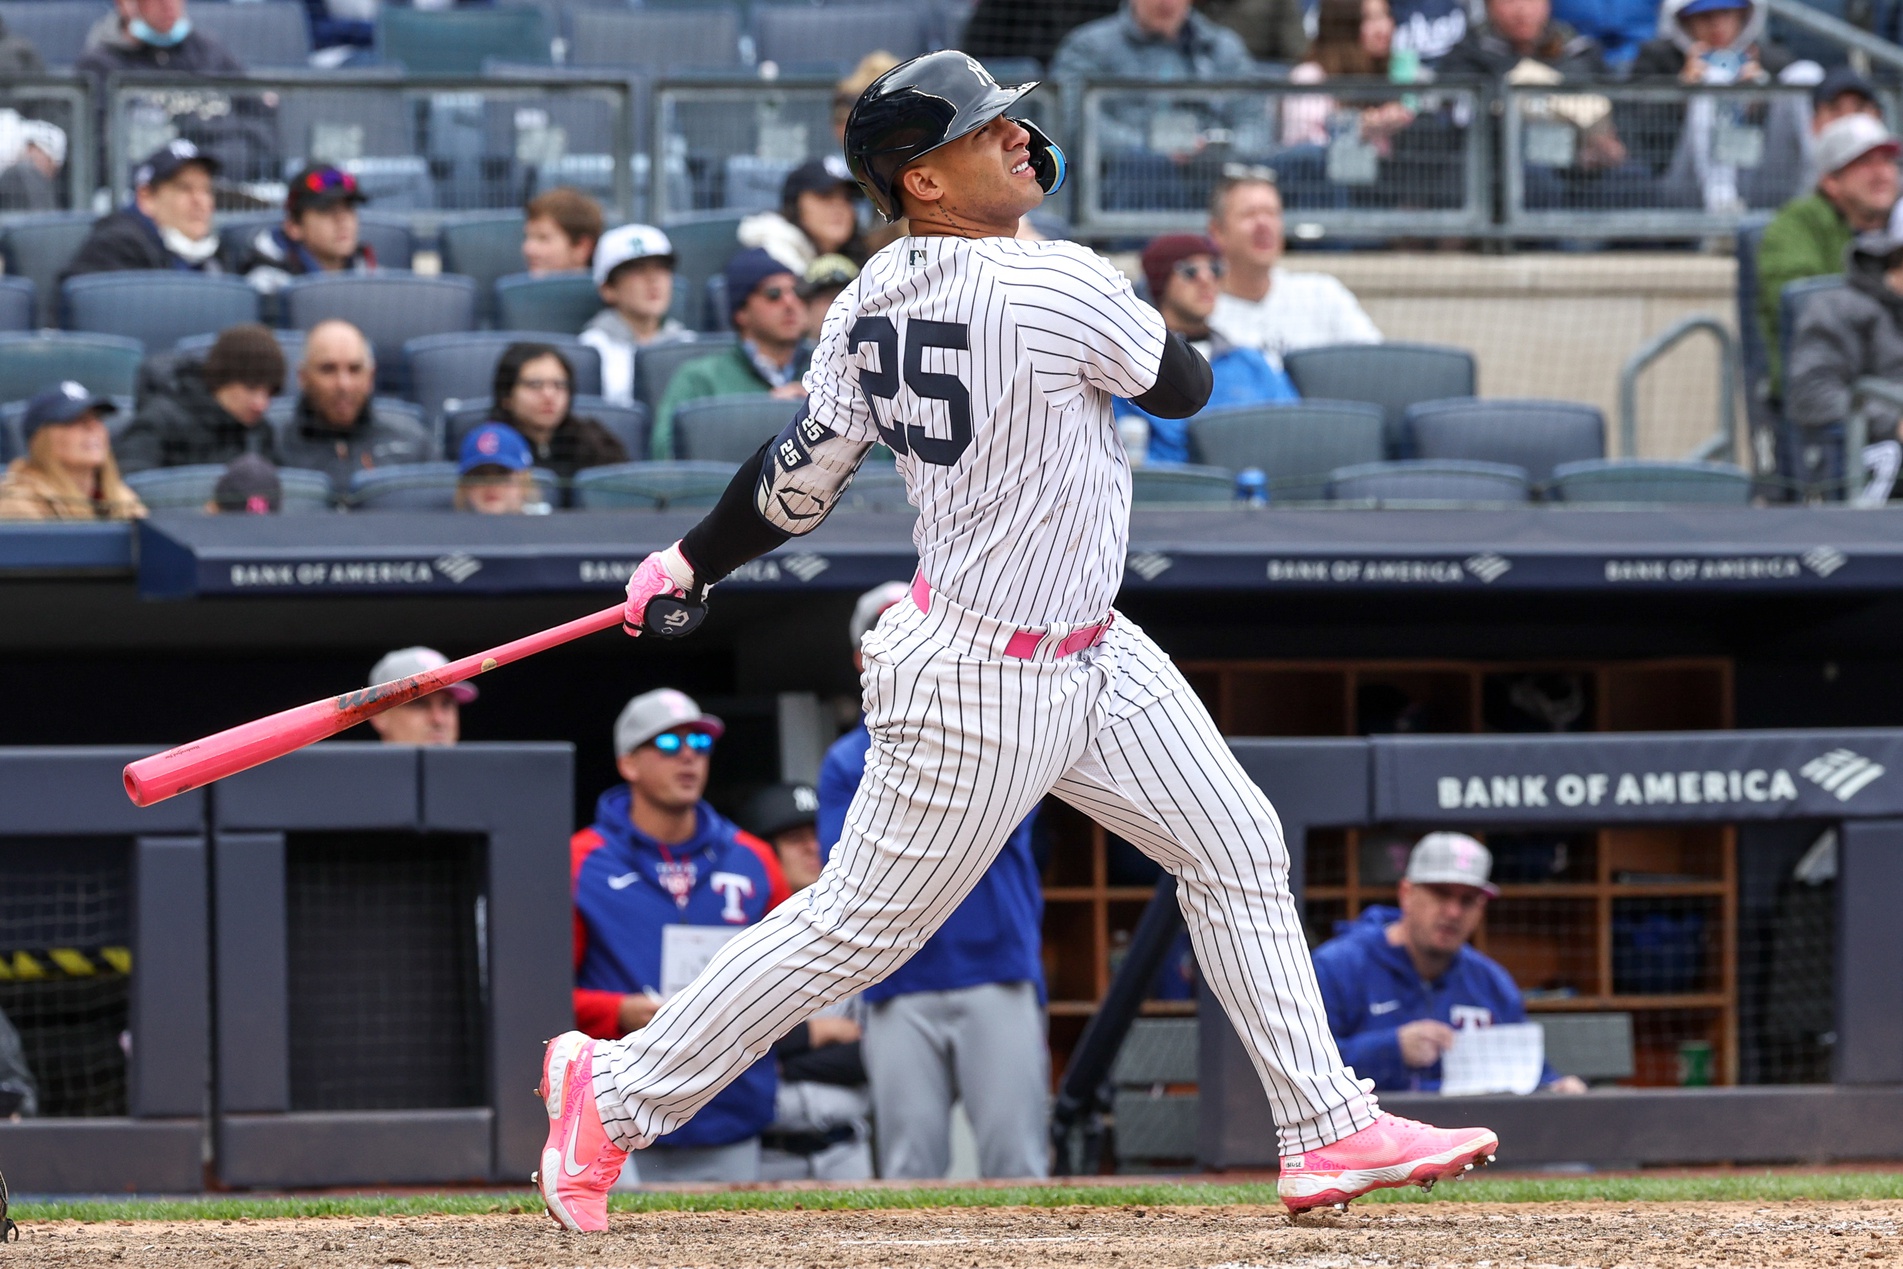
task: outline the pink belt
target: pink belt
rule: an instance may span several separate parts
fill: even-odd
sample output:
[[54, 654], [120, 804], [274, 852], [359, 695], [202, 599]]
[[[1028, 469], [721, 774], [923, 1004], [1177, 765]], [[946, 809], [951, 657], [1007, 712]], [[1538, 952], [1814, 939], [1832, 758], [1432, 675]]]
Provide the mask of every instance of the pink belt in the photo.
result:
[[[1112, 619], [1074, 630], [1056, 642], [1054, 653], [1055, 658], [1067, 657], [1099, 643], [1111, 628]], [[1003, 649], [1003, 655], [1018, 659], [1032, 660], [1049, 634], [1047, 630], [1032, 628], [1020, 628], [1010, 634]], [[932, 591], [922, 572], [915, 575], [911, 588], [911, 597], [921, 613], [930, 613]]]

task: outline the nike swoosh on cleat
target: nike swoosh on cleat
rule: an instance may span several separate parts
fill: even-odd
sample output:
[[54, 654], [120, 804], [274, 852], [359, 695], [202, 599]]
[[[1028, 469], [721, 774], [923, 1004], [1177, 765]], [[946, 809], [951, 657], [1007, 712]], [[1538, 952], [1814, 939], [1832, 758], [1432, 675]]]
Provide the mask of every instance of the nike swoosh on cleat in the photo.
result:
[[580, 1175], [586, 1171], [586, 1165], [577, 1164], [574, 1153], [576, 1140], [579, 1135], [579, 1123], [574, 1130], [569, 1133], [565, 1146], [562, 1164], [565, 1175], [572, 1177]]

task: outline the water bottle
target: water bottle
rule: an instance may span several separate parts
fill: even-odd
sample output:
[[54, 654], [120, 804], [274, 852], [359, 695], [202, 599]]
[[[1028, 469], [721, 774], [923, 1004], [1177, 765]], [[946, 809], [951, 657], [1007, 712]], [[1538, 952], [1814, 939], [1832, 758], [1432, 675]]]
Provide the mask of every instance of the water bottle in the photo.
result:
[[1236, 497], [1238, 502], [1248, 507], [1266, 507], [1269, 501], [1266, 475], [1261, 468], [1252, 467], [1240, 471], [1236, 478]]
[[1151, 428], [1146, 419], [1137, 414], [1127, 414], [1115, 419], [1116, 432], [1126, 453], [1129, 464], [1132, 468], [1140, 467], [1146, 460]]

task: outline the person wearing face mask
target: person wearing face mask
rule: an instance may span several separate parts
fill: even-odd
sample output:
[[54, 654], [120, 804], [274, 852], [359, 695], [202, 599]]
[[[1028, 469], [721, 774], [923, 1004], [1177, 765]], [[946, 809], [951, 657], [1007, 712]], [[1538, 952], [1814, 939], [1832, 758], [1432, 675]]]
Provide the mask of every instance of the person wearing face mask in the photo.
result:
[[112, 455], [104, 417], [117, 409], [109, 397], [89, 392], [83, 385], [68, 379], [37, 394], [27, 405], [22, 424], [28, 448], [27, 456], [12, 461], [0, 486], [0, 520], [71, 521], [122, 520], [145, 517], [147, 508], [124, 482]]
[[62, 278], [92, 273], [126, 270], [179, 270], [213, 273], [226, 272], [213, 222], [214, 202], [213, 182], [222, 165], [191, 142], [176, 139], [146, 159], [134, 173], [135, 193], [132, 204], [97, 221], [64, 272]]
[[246, 74], [246, 66], [216, 37], [195, 27], [187, 13], [186, 0], [116, 0], [115, 13], [89, 33], [88, 45], [75, 62], [75, 70], [101, 81], [108, 74], [141, 71], [217, 76]]

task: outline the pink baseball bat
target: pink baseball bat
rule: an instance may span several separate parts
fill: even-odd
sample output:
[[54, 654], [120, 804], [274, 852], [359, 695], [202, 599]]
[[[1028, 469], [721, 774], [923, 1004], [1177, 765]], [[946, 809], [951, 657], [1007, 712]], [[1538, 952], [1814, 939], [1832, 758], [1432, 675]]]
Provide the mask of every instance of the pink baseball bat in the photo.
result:
[[269, 761], [343, 731], [389, 709], [550, 648], [622, 624], [623, 606], [619, 604], [450, 663], [434, 670], [298, 706], [220, 732], [131, 763], [123, 770], [125, 789], [135, 806], [145, 807]]

